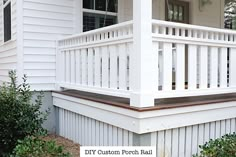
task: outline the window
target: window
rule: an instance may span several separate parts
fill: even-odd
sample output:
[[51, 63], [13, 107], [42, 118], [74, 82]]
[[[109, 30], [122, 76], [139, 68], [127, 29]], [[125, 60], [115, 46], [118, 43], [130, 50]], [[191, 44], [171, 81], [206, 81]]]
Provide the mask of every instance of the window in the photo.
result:
[[4, 42], [11, 40], [11, 4], [10, 0], [3, 0], [3, 18], [4, 26], [3, 24], [4, 30]]
[[225, 18], [224, 23], [224, 27], [229, 29], [233, 29], [236, 30], [236, 0], [225, 0], [225, 4], [224, 15]]
[[117, 4], [118, 4], [117, 0], [83, 0], [83, 30], [84, 32], [87, 31], [103, 27], [115, 24], [117, 23]]
[[184, 23], [189, 23], [189, 4], [188, 2], [180, 1], [168, 0], [170, 1], [165, 1], [169, 3], [166, 3], [166, 20], [169, 21]]

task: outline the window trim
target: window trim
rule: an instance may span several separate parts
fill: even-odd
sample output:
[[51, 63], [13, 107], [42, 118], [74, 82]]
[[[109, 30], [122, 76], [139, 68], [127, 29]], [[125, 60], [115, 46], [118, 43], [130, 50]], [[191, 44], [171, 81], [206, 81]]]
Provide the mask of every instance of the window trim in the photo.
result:
[[7, 1], [4, 5], [3, 3], [3, 8], [5, 8], [11, 1], [12, 0], [7, 0]]
[[[89, 9], [83, 7], [83, 0], [81, 0], [82, 2], [82, 18], [85, 12], [86, 13], [97, 14], [104, 15], [113, 16], [117, 18], [118, 21], [118, 10], [117, 8], [117, 12], [111, 12], [107, 11], [97, 10], [95, 9], [96, 7], [96, 3], [94, 3], [94, 9]], [[82, 19], [82, 21], [82, 33], [83, 31], [83, 26], [84, 24]], [[119, 2], [118, 0], [117, 0], [117, 6]]]
[[[187, 10], [184, 10], [184, 12], [186, 11], [188, 12], [184, 13], [184, 20], [182, 22], [174, 20], [171, 21], [173, 22], [177, 22], [189, 24], [190, 20], [190, 14], [189, 16], [190, 12], [190, 2], [186, 1], [178, 0], [169, 0], [169, 3], [180, 5], [185, 6], [183, 7]], [[169, 13], [168, 10], [169, 12], [167, 5], [168, 1], [166, 1], [165, 4], [165, 20], [168, 21], [169, 21], [168, 18]]]
[[89, 13], [100, 14], [105, 15], [106, 14], [112, 16], [118, 16], [118, 13], [110, 12], [103, 11], [99, 10], [95, 10], [83, 8], [82, 10], [84, 14], [84, 12]]
[[[11, 29], [11, 35], [9, 40], [5, 41], [5, 34], [4, 30], [5, 32], [4, 23], [4, 15], [5, 17], [4, 13], [4, 9], [10, 4], [10, 9], [12, 12], [11, 0], [7, 0], [7, 1], [4, 5], [2, 1], [2, 16], [3, 14], [2, 19], [3, 23], [2, 24], [3, 32], [2, 30], [3, 36], [3, 44], [6, 44], [12, 41], [12, 28]], [[12, 27], [12, 22], [11, 20], [11, 27]], [[11, 19], [12, 20], [12, 16], [11, 17], [10, 21]], [[11, 16], [11, 13], [10, 14]]]

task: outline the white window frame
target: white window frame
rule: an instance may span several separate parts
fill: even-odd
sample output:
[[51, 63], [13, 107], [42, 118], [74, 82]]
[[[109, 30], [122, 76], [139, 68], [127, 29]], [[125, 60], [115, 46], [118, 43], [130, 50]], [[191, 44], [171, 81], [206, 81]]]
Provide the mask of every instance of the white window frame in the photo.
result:
[[[4, 42], [5, 38], [4, 40], [5, 36], [4, 38], [5, 35], [4, 34], [5, 30], [4, 25], [4, 18], [5, 14], [4, 16], [4, 10], [6, 7], [6, 5], [7, 7], [9, 3], [11, 3], [11, 0], [6, 0], [6, 1], [5, 5], [3, 0], [2, 3], [2, 16], [3, 14], [2, 19], [2, 25], [3, 31], [2, 29], [3, 39], [2, 40], [4, 44], [10, 42], [12, 39], [12, 27], [11, 30], [11, 38], [9, 40], [5, 41]], [[10, 6], [12, 10], [11, 4], [10, 5]], [[11, 17], [12, 19], [12, 16]]]
[[119, 13], [109, 12], [98, 10], [89, 9], [83, 8], [83, 13], [86, 12], [84, 13], [89, 13], [100, 14], [105, 15], [106, 14], [112, 16], [117, 16], [118, 14]]
[[[117, 19], [118, 21], [118, 9], [117, 12], [111, 12], [107, 11], [95, 10], [96, 6], [96, 2], [94, 3], [94, 7], [93, 8], [95, 9], [91, 9], [83, 8], [83, 0], [81, 0], [82, 2], [82, 16], [83, 18], [83, 14], [86, 13], [98, 14], [111, 16], [115, 16]], [[119, 2], [118, 0], [117, 0], [117, 6]], [[83, 19], [82, 21], [82, 27], [83, 25]]]
[[[83, 9], [83, 12], [90, 13], [105, 14], [113, 16], [117, 16], [118, 14], [118, 9], [117, 12], [112, 12], [106, 11], [96, 10], [95, 7], [96, 9], [96, 0], [93, 1], [95, 2], [93, 7], [94, 9], [90, 9], [84, 8]], [[82, 4], [83, 2], [83, 0], [82, 0]], [[117, 4], [118, 2], [118, 0], [117, 0]], [[82, 6], [83, 8], [83, 4]]]

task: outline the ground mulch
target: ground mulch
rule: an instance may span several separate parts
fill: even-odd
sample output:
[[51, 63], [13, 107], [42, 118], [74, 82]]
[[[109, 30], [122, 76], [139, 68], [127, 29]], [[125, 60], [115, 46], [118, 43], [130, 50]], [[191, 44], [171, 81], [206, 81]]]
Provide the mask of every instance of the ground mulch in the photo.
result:
[[65, 149], [65, 151], [70, 152], [73, 157], [80, 157], [80, 145], [75, 143], [72, 141], [62, 137], [54, 134], [51, 134], [49, 135], [45, 137], [44, 136], [44, 140], [54, 140], [57, 144], [58, 145], [63, 146]]

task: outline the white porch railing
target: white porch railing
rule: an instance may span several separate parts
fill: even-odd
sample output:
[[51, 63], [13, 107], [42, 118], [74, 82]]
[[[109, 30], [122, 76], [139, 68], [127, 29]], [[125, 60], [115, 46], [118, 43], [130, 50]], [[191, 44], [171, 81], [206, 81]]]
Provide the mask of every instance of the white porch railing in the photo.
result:
[[132, 39], [133, 33], [132, 26], [132, 21], [123, 23], [99, 29], [72, 36], [59, 40], [59, 44], [57, 58], [57, 80], [58, 86], [69, 89], [73, 89], [90, 92], [108, 95], [123, 97], [129, 97], [129, 93], [127, 92], [129, 89], [129, 58], [133, 43]]
[[[227, 93], [236, 92], [236, 32], [229, 30], [212, 28], [192, 25], [155, 20], [153, 20], [153, 41], [154, 51], [159, 59], [158, 63], [159, 71], [159, 88], [155, 95], [156, 98], [183, 97]], [[173, 87], [173, 81], [175, 85]]]
[[[234, 31], [184, 24], [155, 20], [152, 21], [153, 35], [153, 53], [155, 53], [156, 67], [156, 72], [158, 85], [154, 94], [156, 99], [165, 98], [195, 96], [228, 93], [236, 92], [236, 32]], [[123, 23], [91, 31], [61, 39], [59, 43], [57, 58], [57, 85], [60, 87], [108, 95], [130, 98], [131, 89], [130, 88], [130, 81], [136, 78], [130, 78], [131, 69], [130, 62], [135, 54], [132, 50], [133, 46], [133, 21]]]

